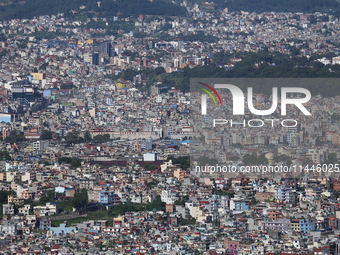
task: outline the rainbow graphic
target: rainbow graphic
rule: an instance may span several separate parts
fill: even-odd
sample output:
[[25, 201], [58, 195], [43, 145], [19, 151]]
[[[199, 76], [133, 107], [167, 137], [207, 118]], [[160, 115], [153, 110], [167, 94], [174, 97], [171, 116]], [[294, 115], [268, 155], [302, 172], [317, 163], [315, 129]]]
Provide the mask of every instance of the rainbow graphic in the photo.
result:
[[[223, 103], [221, 98], [219, 94], [216, 90], [216, 89], [212, 87], [212, 86], [205, 83], [197, 82], [200, 84], [208, 88], [208, 89], [205, 88], [199, 88], [203, 91], [209, 95], [209, 96], [213, 101], [216, 106], [217, 102], [217, 101], [215, 97], [216, 96], [218, 100], [220, 105], [224, 104]], [[212, 91], [214, 94], [214, 95], [210, 92]], [[210, 89], [210, 91], [208, 90], [209, 89]]]

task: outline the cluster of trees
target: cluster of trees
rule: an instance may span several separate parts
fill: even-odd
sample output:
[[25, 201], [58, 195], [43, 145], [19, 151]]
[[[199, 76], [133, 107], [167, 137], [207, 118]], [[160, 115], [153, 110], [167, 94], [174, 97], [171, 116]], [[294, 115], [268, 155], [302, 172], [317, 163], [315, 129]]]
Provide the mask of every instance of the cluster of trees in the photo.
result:
[[33, 33], [30, 35], [36, 37], [37, 40], [46, 39], [53, 39], [59, 36], [67, 36], [68, 34], [60, 32], [56, 32], [42, 31], [38, 31]]
[[5, 160], [11, 160], [11, 157], [8, 151], [0, 151], [0, 161]]
[[[90, 15], [96, 13], [102, 16], [110, 16], [120, 14], [125, 16], [130, 15], [140, 15], [138, 14], [149, 15], [176, 16], [187, 16], [186, 8], [172, 2], [163, 0], [154, 1], [142, 0], [129, 1], [119, 0], [114, 1], [108, 0], [102, 0], [99, 6], [96, 1], [86, 0], [76, 0], [72, 1], [60, 0], [51, 0], [47, 1], [41, 0], [34, 0], [27, 3], [16, 0], [10, 4], [1, 8], [0, 13], [1, 20], [7, 19], [11, 19], [19, 17], [24, 18], [31, 18], [35, 16], [50, 14], [65, 13], [68, 15], [73, 15], [70, 11], [79, 9], [79, 6], [83, 5], [87, 7], [83, 11]], [[303, 0], [299, 1], [289, 0], [282, 1], [276, 0], [233, 0], [229, 1], [221, 0], [213, 0], [218, 9], [229, 8], [229, 11], [267, 12], [271, 11], [282, 12], [306, 12], [310, 13], [318, 11], [327, 12], [331, 11], [337, 14], [340, 8], [340, 4], [335, 0], [325, 0], [321, 1], [315, 0]], [[189, 2], [201, 4], [204, 1], [198, 0], [189, 0]]]
[[43, 140], [49, 140], [53, 138], [53, 134], [52, 131], [47, 130], [43, 130], [40, 136], [40, 139]]
[[97, 135], [93, 137], [92, 142], [95, 143], [103, 143], [111, 141], [110, 135], [108, 134], [104, 134], [102, 135]]
[[[336, 65], [332, 66], [326, 65], [314, 60], [320, 56], [314, 56], [308, 59], [306, 57], [285, 55], [278, 53], [272, 53], [265, 51], [263, 51], [257, 54], [250, 53], [243, 57], [242, 61], [235, 64], [233, 69], [221, 73], [221, 71], [216, 71], [216, 75], [228, 78], [340, 78], [340, 65]], [[331, 86], [329, 87], [313, 86], [310, 87], [312, 94], [320, 94], [324, 96], [331, 96], [338, 91], [337, 87]], [[264, 94], [268, 94], [266, 87], [263, 92], [267, 92]], [[226, 63], [222, 61], [223, 64]]]
[[[25, 204], [29, 204], [33, 207], [39, 205], [44, 205], [47, 203], [57, 202], [60, 209], [70, 211], [74, 208], [79, 209], [84, 207], [88, 202], [87, 191], [83, 188], [80, 193], [75, 193], [74, 197], [72, 199], [59, 201], [59, 197], [65, 195], [61, 193], [57, 193], [52, 190], [48, 190], [40, 199], [39, 201], [35, 202], [31, 199], [28, 199], [24, 201], [23, 205], [20, 206], [16, 205], [14, 207], [15, 213], [17, 213], [19, 208], [23, 206]], [[15, 195], [15, 191], [0, 191], [0, 208], [2, 208], [2, 204], [7, 204], [9, 194]], [[0, 210], [0, 216], [2, 216], [2, 210]]]
[[13, 191], [8, 191], [0, 190], [0, 209], [1, 207], [0, 213], [0, 217], [2, 217], [3, 213], [2, 206], [3, 204], [7, 204], [8, 200], [8, 196], [11, 195], [15, 195], [15, 192]]
[[195, 225], [196, 223], [196, 219], [194, 218], [190, 215], [185, 219], [183, 219], [180, 221], [180, 225], [184, 226], [185, 225]]
[[281, 163], [286, 166], [290, 166], [292, 163], [291, 158], [289, 156], [285, 155], [279, 155], [275, 156], [273, 160], [274, 160], [275, 163]]
[[48, 63], [44, 63], [38, 68], [41, 70], [46, 70], [46, 69], [48, 65]]
[[59, 164], [66, 163], [66, 164], [70, 164], [71, 166], [71, 168], [76, 168], [81, 166], [81, 164], [82, 160], [78, 158], [64, 157], [60, 157], [58, 160]]
[[122, 72], [116, 75], [115, 74], [111, 75], [110, 79], [111, 77], [113, 80], [122, 79], [126, 80], [130, 80], [132, 81], [134, 76], [135, 76], [141, 73], [141, 72], [130, 69], [127, 69]]
[[338, 122], [340, 119], [340, 114], [339, 114], [335, 112], [331, 115], [331, 119], [334, 121]]
[[78, 193], [75, 193], [73, 199], [71, 200], [75, 208], [81, 208], [87, 205], [88, 203], [88, 197], [87, 190], [85, 189], [80, 189], [82, 190]]
[[[197, 66], [193, 68], [185, 67], [180, 72], [164, 73], [159, 70], [146, 70], [140, 71], [130, 70], [126, 70], [121, 74], [110, 77], [114, 79], [122, 78], [128, 80], [132, 80], [135, 75], [141, 74], [147, 77], [149, 81], [146, 85], [150, 85], [156, 81], [161, 81], [163, 86], [174, 87], [184, 92], [190, 91], [190, 78], [340, 78], [340, 65], [325, 65], [315, 60], [325, 56], [329, 58], [334, 57], [333, 53], [322, 55], [314, 55], [309, 58], [298, 56], [298, 52], [294, 53], [294, 50], [300, 51], [296, 48], [292, 48], [294, 54], [290, 55], [283, 54], [276, 52], [272, 53], [265, 49], [258, 53], [238, 53], [232, 54], [223, 52], [214, 54], [213, 63], [205, 66]], [[340, 95], [340, 91], [337, 84], [325, 84], [321, 87], [319, 83], [311, 84], [306, 87], [314, 95], [320, 95], [328, 97]], [[272, 90], [271, 86], [265, 86], [261, 83], [252, 85], [255, 93], [271, 94]], [[230, 64], [230, 58], [239, 57], [243, 60], [235, 64], [232, 70], [219, 67], [222, 65]]]
[[226, 187], [222, 189], [215, 189], [213, 190], [213, 194], [220, 195], [225, 195], [231, 197], [231, 198], [234, 197], [235, 194], [234, 191], [230, 191], [229, 188], [231, 187]]
[[0, 59], [6, 55], [8, 55], [6, 54], [10, 52], [6, 49], [5, 49], [1, 51], [0, 54]]
[[150, 211], [154, 210], [159, 211], [164, 211], [165, 209], [165, 203], [162, 202], [161, 199], [160, 195], [157, 195], [154, 201], [150, 203], [145, 204], [127, 203], [120, 203], [116, 205], [110, 206], [108, 210], [108, 215], [111, 216], [115, 217], [119, 215], [123, 215], [127, 212], [131, 212], [146, 211]]
[[189, 197], [190, 196], [186, 195], [184, 196], [180, 199], [175, 201], [174, 204], [175, 205], [183, 205], [184, 206], [186, 202], [190, 201], [189, 200]]
[[0, 33], [0, 41], [2, 42], [7, 40], [7, 38], [5, 34], [4, 33]]
[[207, 156], [200, 156], [197, 160], [197, 164], [201, 166], [206, 166], [204, 165], [213, 166], [217, 164], [218, 164], [218, 160], [214, 158], [210, 158]]
[[246, 165], [259, 165], [264, 164], [262, 165], [268, 164], [268, 160], [265, 156], [265, 154], [261, 154], [258, 158], [257, 155], [253, 153], [254, 154], [245, 154], [243, 157], [243, 163]]
[[[262, 12], [268, 12], [272, 11], [281, 12], [308, 12], [308, 13], [320, 11], [336, 10], [339, 9], [339, 3], [335, 0], [326, 0], [322, 1], [314, 0], [302, 0], [297, 2], [293, 0], [287, 0], [283, 1], [275, 0], [233, 0], [229, 1], [221, 0], [212, 0], [216, 5], [218, 9], [229, 8], [229, 11], [237, 11]], [[189, 2], [194, 3], [201, 3], [204, 1], [196, 0], [189, 0]]]
[[[56, 193], [52, 190], [48, 190], [45, 194], [45, 195], [42, 196], [37, 204], [39, 205], [43, 205], [50, 202], [54, 202], [56, 197]], [[30, 201], [33, 206], [34, 202], [32, 201]]]
[[[245, 11], [266, 12], [270, 11], [283, 12], [304, 12], [311, 13], [319, 11], [328, 11], [329, 9], [338, 10], [340, 6], [336, 0], [326, 0], [322, 1], [314, 0], [303, 0], [299, 1], [289, 0], [282, 1], [276, 0], [272, 1], [272, 0], [235, 0], [228, 2], [227, 7], [232, 11], [238, 11], [242, 10]], [[220, 0], [214, 0], [218, 2], [223, 2]]]
[[127, 212], [134, 212], [143, 211], [145, 207], [143, 204], [127, 203], [119, 203], [118, 205], [114, 205], [109, 207], [108, 211], [108, 215], [111, 216], [115, 217], [119, 215], [123, 215]]
[[41, 0], [33, 0], [28, 2], [13, 1], [12, 4], [2, 7], [0, 11], [0, 19], [5, 20], [3, 19], [24, 18], [33, 18], [34, 16], [55, 14], [60, 13], [64, 13], [68, 15], [72, 15], [71, 10], [78, 10], [80, 6], [84, 5], [85, 7], [84, 12], [96, 12], [102, 15], [110, 16], [120, 14], [125, 16], [130, 15], [137, 15], [141, 14], [146, 15], [156, 15], [179, 16], [185, 16], [187, 12], [185, 8], [174, 4], [171, 2], [160, 0], [152, 2], [145, 0], [128, 1], [120, 0], [113, 1], [107, 0], [102, 0], [99, 6], [96, 1], [88, 0], [76, 0], [72, 1], [62, 0], [51, 0], [47, 1]]
[[91, 134], [88, 130], [84, 132], [84, 137], [80, 136], [79, 132], [74, 131], [67, 133], [65, 137], [60, 137], [58, 134], [54, 134], [52, 131], [48, 130], [43, 130], [40, 136], [41, 141], [42, 140], [48, 140], [52, 139], [54, 135], [56, 135], [56, 138], [59, 140], [63, 138], [67, 142], [74, 144], [82, 143], [86, 142], [97, 143], [103, 143], [108, 142], [112, 140], [109, 134], [97, 135], [92, 138]]
[[153, 181], [147, 183], [146, 186], [149, 188], [156, 187], [157, 186], [159, 182], [155, 179], [151, 180]]
[[181, 156], [174, 158], [176, 157], [171, 156], [166, 159], [169, 160], [167, 161], [172, 160], [172, 164], [179, 164], [182, 169], [185, 170], [189, 168], [190, 166], [190, 157], [188, 156]]
[[18, 48], [23, 49], [27, 48], [28, 42], [28, 38], [25, 39], [20, 41], [20, 43], [17, 43]]
[[72, 144], [75, 144], [84, 142], [84, 138], [80, 136], [79, 137], [79, 132], [75, 131], [71, 131], [73, 132], [68, 132], [64, 138], [66, 141]]
[[[213, 59], [214, 63], [223, 65], [226, 64], [230, 64], [230, 58], [235, 57], [243, 58], [241, 62], [236, 63], [233, 69], [224, 73], [218, 73], [224, 77], [231, 78], [236, 78], [240, 77], [245, 78], [315, 78], [335, 78], [340, 77], [340, 69], [338, 65], [332, 66], [326, 66], [315, 60], [322, 57], [326, 57], [330, 58], [335, 55], [332, 53], [324, 55], [314, 55], [309, 58], [300, 56], [296, 56], [299, 54], [299, 50], [291, 46], [292, 55], [283, 54], [276, 52], [271, 53], [265, 49], [258, 53], [238, 53], [234, 55], [228, 53], [222, 52], [214, 54], [214, 58]], [[332, 72], [328, 71], [331, 67]], [[298, 52], [294, 52], [295, 49]]]
[[71, 82], [69, 83], [65, 83], [61, 84], [60, 89], [72, 89], [77, 87]]
[[337, 158], [337, 154], [335, 153], [329, 153], [328, 157], [327, 158], [324, 163], [327, 164], [334, 164], [339, 163], [339, 160]]
[[111, 141], [110, 135], [109, 134], [97, 135], [92, 138], [92, 137], [89, 131], [87, 129], [84, 134], [83, 142], [101, 143], [103, 143]]
[[147, 170], [154, 170], [158, 168], [159, 167], [153, 164], [147, 163], [144, 165], [144, 169]]
[[75, 193], [73, 198], [72, 198], [68, 200], [63, 200], [59, 201], [60, 197], [61, 196], [65, 195], [61, 193], [57, 193], [53, 190], [49, 190], [40, 198], [39, 202], [35, 202], [31, 200], [29, 200], [25, 201], [25, 204], [31, 204], [32, 206], [41, 205], [45, 205], [45, 204], [50, 202], [50, 203], [54, 202], [58, 203], [59, 208], [63, 211], [71, 211], [73, 207], [74, 208], [78, 210], [85, 207], [88, 203], [88, 197], [87, 190], [85, 189], [81, 189], [80, 192]]
[[14, 129], [10, 132], [9, 137], [8, 135], [5, 139], [5, 142], [10, 143], [15, 143], [25, 141], [26, 139], [23, 133], [19, 132], [15, 129]]

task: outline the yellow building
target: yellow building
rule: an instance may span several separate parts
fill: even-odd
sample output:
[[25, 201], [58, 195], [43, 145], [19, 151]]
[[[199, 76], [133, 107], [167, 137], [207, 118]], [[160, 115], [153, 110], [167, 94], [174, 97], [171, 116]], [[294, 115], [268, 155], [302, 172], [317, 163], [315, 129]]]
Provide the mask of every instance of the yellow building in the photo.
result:
[[121, 89], [124, 88], [124, 84], [119, 82], [117, 83], [116, 84], [117, 89]]
[[0, 181], [6, 181], [6, 173], [5, 172], [1, 172], [0, 175]]
[[335, 144], [340, 144], [340, 134], [338, 133], [334, 134], [332, 136], [332, 143]]
[[93, 39], [89, 39], [82, 41], [78, 41], [78, 44], [93, 44], [94, 43]]
[[46, 78], [46, 77], [45, 73], [31, 73], [32, 76], [34, 80], [42, 80]]
[[297, 219], [292, 219], [291, 222], [291, 229], [294, 231], [300, 231], [300, 221]]
[[93, 108], [89, 110], [89, 113], [92, 118], [94, 118], [96, 115], [96, 110], [97, 109]]
[[13, 204], [22, 205], [24, 203], [24, 199], [22, 198], [18, 198], [12, 195], [9, 195], [8, 198], [8, 204]]
[[6, 180], [7, 182], [11, 182], [15, 180], [16, 172], [13, 172], [10, 171], [6, 172]]

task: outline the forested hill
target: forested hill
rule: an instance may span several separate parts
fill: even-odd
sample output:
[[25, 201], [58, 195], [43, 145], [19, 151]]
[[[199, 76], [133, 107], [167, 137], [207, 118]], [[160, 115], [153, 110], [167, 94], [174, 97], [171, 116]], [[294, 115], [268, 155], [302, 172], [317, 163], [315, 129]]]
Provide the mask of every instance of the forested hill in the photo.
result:
[[[265, 50], [257, 53], [235, 52], [237, 53], [221, 52], [215, 53], [211, 64], [204, 66], [197, 66], [193, 68], [186, 67], [177, 72], [166, 73], [164, 67], [159, 67], [155, 69], [147, 69], [139, 71], [128, 69], [117, 75], [112, 75], [111, 78], [116, 81], [119, 78], [132, 81], [134, 76], [141, 74], [148, 78], [148, 86], [155, 82], [161, 82], [161, 86], [169, 88], [174, 87], [184, 92], [190, 91], [190, 78], [335, 78], [333, 81], [340, 78], [340, 65], [324, 65], [316, 60], [325, 57], [329, 59], [337, 55], [333, 53], [322, 55], [313, 55], [308, 58], [297, 55], [289, 55]], [[340, 95], [339, 82], [325, 84], [321, 87], [320, 84], [309, 84], [307, 88], [314, 95], [320, 95], [324, 97], [332, 97]], [[254, 93], [260, 93], [270, 95], [272, 92], [272, 88], [261, 84], [253, 84]], [[242, 61], [235, 63], [233, 69], [228, 69], [222, 68], [223, 65], [228, 65], [232, 57], [242, 58]], [[145, 85], [137, 84], [138, 89], [145, 89]]]
[[[217, 9], [222, 9], [227, 8], [231, 11], [236, 11], [261, 12], [269, 12], [273, 11], [278, 12], [302, 12], [306, 13], [319, 12], [330, 12], [328, 11], [339, 12], [340, 10], [340, 3], [336, 0], [275, 0], [210, 0], [216, 4]], [[202, 3], [207, 1], [199, 0], [189, 0], [189, 2], [194, 3]]]
[[[35, 16], [46, 15], [61, 13], [68, 15], [72, 13], [87, 12], [94, 12], [102, 16], [111, 16], [119, 14], [124, 15], [137, 15], [141, 14], [146, 15], [181, 16], [186, 16], [187, 12], [186, 8], [179, 5], [182, 0], [176, 0], [172, 1], [166, 0], [156, 0], [152, 1], [146, 0], [103, 0], [99, 1], [95, 0], [24, 0], [0, 0], [1, 5], [0, 12], [0, 20], [31, 18]], [[226, 8], [231, 12], [235, 11], [264, 12], [274, 11], [279, 12], [300, 12], [309, 13], [318, 11], [321, 12], [329, 12], [340, 13], [340, 3], [336, 0], [280, 0], [213, 0], [209, 1], [201, 0], [186, 0], [191, 4], [196, 3], [205, 5], [213, 2], [217, 11]]]
[[160, 0], [153, 1], [151, 2], [147, 0], [101, 0], [98, 4], [98, 0], [30, 0], [23, 1], [17, 0], [11, 1], [0, 0], [0, 2], [8, 4], [0, 7], [0, 20], [31, 18], [35, 16], [46, 15], [61, 13], [68, 15], [71, 13], [87, 12], [95, 12], [102, 16], [113, 16], [118, 14], [123, 15], [137, 15], [141, 14], [146, 15], [183, 16], [187, 15], [185, 8], [168, 1]]

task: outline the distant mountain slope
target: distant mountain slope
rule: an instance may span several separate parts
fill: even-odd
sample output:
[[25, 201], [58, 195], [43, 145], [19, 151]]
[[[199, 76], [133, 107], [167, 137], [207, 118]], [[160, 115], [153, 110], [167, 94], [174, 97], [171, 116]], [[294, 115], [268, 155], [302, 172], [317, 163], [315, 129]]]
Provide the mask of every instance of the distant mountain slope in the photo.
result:
[[[229, 8], [229, 11], [237, 11], [262, 12], [268, 12], [272, 11], [281, 12], [314, 12], [318, 11], [322, 12], [326, 12], [330, 10], [335, 11], [340, 11], [340, 3], [336, 0], [211, 0], [207, 2], [214, 2], [219, 9]], [[194, 3], [201, 3], [207, 1], [199, 0], [188, 0], [189, 2]]]
[[[14, 19], [31, 18], [35, 16], [62, 13], [68, 14], [71, 10], [79, 12], [90, 11], [98, 12], [104, 15], [108, 15], [112, 16], [120, 13], [124, 15], [136, 15], [140, 14], [147, 15], [183, 16], [186, 16], [186, 9], [173, 3], [162, 0], [155, 0], [151, 2], [147, 0], [102, 0], [98, 2], [97, 0], [28, 0], [24, 1], [20, 0], [16, 0], [9, 2], [10, 4], [0, 7], [0, 20]], [[80, 10], [80, 6], [86, 7]]]

